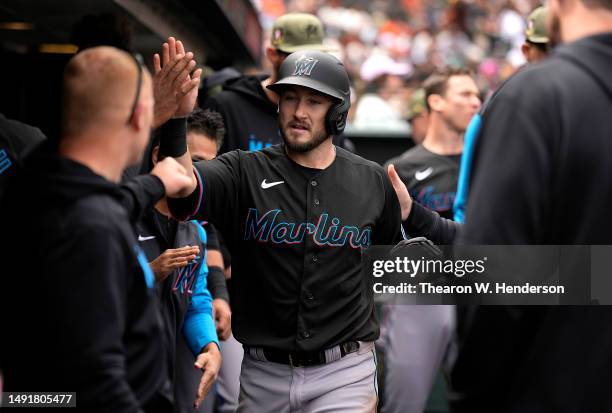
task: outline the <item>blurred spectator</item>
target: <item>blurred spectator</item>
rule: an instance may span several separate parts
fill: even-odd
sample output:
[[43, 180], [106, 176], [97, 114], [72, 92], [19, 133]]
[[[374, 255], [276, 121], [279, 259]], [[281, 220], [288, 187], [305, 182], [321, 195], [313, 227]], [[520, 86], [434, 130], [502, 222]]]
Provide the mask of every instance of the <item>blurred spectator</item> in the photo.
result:
[[369, 57], [363, 64], [360, 71], [361, 78], [367, 82], [371, 82], [383, 75], [408, 76], [412, 71], [412, 66], [408, 63], [397, 62], [389, 56], [383, 53], [377, 53]]
[[405, 132], [407, 135], [410, 131], [409, 124], [402, 118], [400, 113], [396, 108], [391, 105], [389, 101], [398, 90], [397, 87], [403, 85], [402, 79], [393, 73], [384, 73], [376, 78], [368, 87], [365, 94], [358, 101], [354, 117], [351, 128], [356, 129], [365, 129], [370, 128], [378, 130], [391, 130]]
[[408, 120], [411, 126], [411, 133], [412, 139], [415, 145], [418, 145], [422, 143], [427, 132], [429, 115], [426, 108], [425, 95], [425, 90], [421, 88], [413, 92], [409, 102], [409, 107]]
[[401, 98], [404, 86], [404, 80], [412, 71], [411, 64], [398, 62], [382, 51], [377, 51], [362, 64], [359, 77], [366, 82], [365, 92], [358, 101], [351, 127], [358, 129], [371, 128], [379, 130], [393, 130], [409, 132], [409, 125], [402, 117], [405, 99]]
[[544, 58], [548, 55], [549, 43], [548, 31], [546, 27], [547, 9], [542, 6], [533, 11], [529, 16], [527, 20], [527, 27], [525, 31], [525, 40], [521, 48], [525, 58], [530, 63], [534, 63]]
[[[527, 14], [542, 3], [538, 0], [408, 0], [388, 1], [342, 0], [293, 0], [285, 3], [287, 12], [304, 11], [316, 13], [322, 21], [329, 36], [335, 40], [338, 50], [335, 54], [342, 59], [353, 80], [358, 98], [351, 116], [350, 131], [364, 128], [375, 130], [382, 126], [385, 131], [393, 130], [404, 134], [408, 131], [407, 116], [411, 88], [399, 86], [398, 77], [410, 84], [418, 84], [434, 71], [445, 66], [468, 67], [476, 73], [476, 83], [486, 95], [527, 61], [522, 52]], [[259, 0], [265, 13], [270, 13], [272, 1]], [[393, 93], [385, 95], [385, 86], [396, 85]]]

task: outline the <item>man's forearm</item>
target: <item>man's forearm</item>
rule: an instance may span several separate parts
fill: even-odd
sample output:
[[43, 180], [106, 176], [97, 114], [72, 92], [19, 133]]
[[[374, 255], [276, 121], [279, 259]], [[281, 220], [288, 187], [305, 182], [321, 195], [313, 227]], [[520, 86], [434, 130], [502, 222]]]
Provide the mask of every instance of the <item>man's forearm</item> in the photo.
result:
[[447, 245], [452, 244], [457, 237], [458, 233], [462, 230], [463, 225], [439, 216], [437, 212], [430, 210], [414, 201], [411, 210], [407, 219], [402, 223], [406, 232], [412, 237], [420, 236], [425, 237], [434, 243], [440, 245]]
[[151, 175], [140, 175], [129, 180], [122, 184], [120, 188], [120, 192], [121, 196], [120, 201], [127, 211], [131, 222], [135, 222], [140, 218], [144, 211], [151, 207], [164, 196], [165, 192], [163, 183], [158, 177]]

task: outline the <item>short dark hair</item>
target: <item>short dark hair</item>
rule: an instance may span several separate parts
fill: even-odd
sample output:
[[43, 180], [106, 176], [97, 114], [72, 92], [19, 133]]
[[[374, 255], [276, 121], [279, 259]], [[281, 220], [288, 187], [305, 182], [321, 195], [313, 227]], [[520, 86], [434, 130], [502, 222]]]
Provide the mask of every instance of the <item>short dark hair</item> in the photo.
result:
[[549, 43], [538, 43], [532, 42], [527, 39], [524, 41], [531, 46], [537, 49], [541, 52], [544, 53], [548, 53], [550, 49], [549, 47]]
[[588, 7], [599, 7], [604, 8], [610, 10], [612, 10], [612, 0], [581, 0], [584, 5]]
[[225, 128], [222, 116], [217, 112], [209, 109], [203, 110], [200, 108], [196, 108], [187, 119], [188, 131], [191, 131], [204, 134], [216, 141], [217, 149], [220, 149], [222, 144], [225, 133]]
[[445, 95], [449, 79], [454, 76], [469, 76], [473, 78], [474, 76], [472, 71], [466, 68], [447, 67], [436, 71], [432, 74], [424, 81], [422, 86], [425, 91], [425, 101], [428, 112], [430, 110], [428, 99], [432, 94]]

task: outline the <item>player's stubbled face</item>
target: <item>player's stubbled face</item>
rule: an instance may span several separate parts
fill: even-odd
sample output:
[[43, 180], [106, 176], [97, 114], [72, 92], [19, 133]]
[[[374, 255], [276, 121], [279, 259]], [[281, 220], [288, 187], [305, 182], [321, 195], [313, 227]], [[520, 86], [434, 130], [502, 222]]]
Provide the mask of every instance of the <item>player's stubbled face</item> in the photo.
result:
[[470, 121], [480, 108], [481, 104], [479, 90], [475, 82], [470, 76], [464, 75], [457, 75], [449, 78], [447, 83], [446, 92], [444, 96], [445, 104], [443, 116], [445, 117], [450, 126], [459, 132], [464, 133]]
[[291, 150], [297, 152], [307, 152], [315, 148], [329, 137], [325, 129], [325, 118], [327, 113], [333, 102], [331, 98], [307, 88], [298, 86], [289, 87], [282, 93], [279, 103], [279, 124], [285, 145]]

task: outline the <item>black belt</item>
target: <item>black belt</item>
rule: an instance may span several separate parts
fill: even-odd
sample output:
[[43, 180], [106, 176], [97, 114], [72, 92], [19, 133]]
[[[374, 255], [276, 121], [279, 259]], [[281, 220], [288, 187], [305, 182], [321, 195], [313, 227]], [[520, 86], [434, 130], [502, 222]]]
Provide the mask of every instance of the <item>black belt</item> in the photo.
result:
[[[262, 358], [258, 356], [262, 354], [267, 361], [288, 365], [294, 367], [306, 367], [320, 365], [330, 363], [359, 350], [359, 343], [355, 341], [349, 341], [331, 349], [319, 351], [307, 352], [288, 352], [275, 349], [251, 347], [245, 346], [245, 352], [258, 359]], [[327, 354], [337, 353], [336, 348], [339, 348], [339, 357], [326, 357]]]

